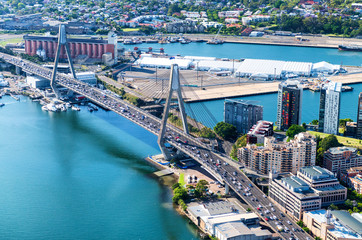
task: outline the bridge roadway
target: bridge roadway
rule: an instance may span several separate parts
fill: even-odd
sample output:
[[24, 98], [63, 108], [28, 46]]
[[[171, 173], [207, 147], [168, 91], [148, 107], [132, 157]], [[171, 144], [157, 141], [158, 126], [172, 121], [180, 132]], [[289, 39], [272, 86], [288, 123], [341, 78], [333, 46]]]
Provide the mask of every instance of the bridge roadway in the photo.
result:
[[[246, 176], [246, 175], [237, 169], [230, 159], [227, 159], [220, 154], [212, 151], [203, 143], [172, 125], [168, 125], [166, 132], [166, 141], [181, 151], [185, 153], [200, 163], [204, 169], [211, 173], [221, 183], [226, 184], [234, 190], [254, 211], [260, 217], [265, 220], [274, 231], [278, 232], [277, 225], [285, 226], [290, 230], [279, 232], [281, 238], [289, 240], [293, 239], [306, 240], [313, 238], [305, 232], [287, 215], [282, 214], [281, 210], [274, 206], [267, 196], [252, 183]], [[126, 118], [158, 136], [160, 130], [161, 120], [145, 111], [122, 100], [115, 96], [97, 88], [92, 87], [69, 76], [64, 74], [58, 74], [56, 80], [57, 84], [69, 89], [88, 98], [89, 100]], [[0, 57], [7, 62], [19, 67], [27, 72], [35, 74], [50, 80], [51, 79], [52, 71], [37, 64], [4, 53], [0, 53]], [[276, 220], [266, 220], [265, 216], [278, 219]]]

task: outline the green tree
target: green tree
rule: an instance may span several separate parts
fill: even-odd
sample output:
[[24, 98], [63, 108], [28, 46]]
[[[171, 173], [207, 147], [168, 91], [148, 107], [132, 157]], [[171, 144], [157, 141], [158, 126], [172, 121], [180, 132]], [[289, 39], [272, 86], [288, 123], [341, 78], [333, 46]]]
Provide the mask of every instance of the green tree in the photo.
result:
[[197, 192], [197, 195], [201, 197], [201, 196], [205, 196], [203, 195], [205, 194], [207, 189], [208, 189], [209, 183], [205, 180], [201, 179], [203, 180], [201, 180], [196, 184], [195, 193], [196, 194]]
[[338, 207], [334, 204], [332, 203], [329, 207], [333, 210], [338, 210]]
[[215, 132], [211, 129], [207, 127], [203, 127], [200, 131], [199, 136], [205, 138], [214, 139], [216, 136]]
[[338, 140], [335, 135], [330, 135], [322, 139], [320, 143], [320, 147], [323, 148], [324, 151], [327, 151], [329, 148], [342, 146], [343, 145], [339, 143]]
[[180, 183], [176, 183], [172, 185], [172, 190], [176, 189], [177, 188], [181, 187]]
[[310, 124], [314, 125], [318, 125], [319, 124], [319, 120], [315, 119], [313, 120], [312, 120]]
[[339, 122], [339, 126], [343, 128], [345, 128], [346, 127], [346, 123], [349, 122], [353, 122], [353, 120], [349, 118], [345, 118], [347, 119], [340, 119]]
[[290, 137], [288, 138], [290, 139], [294, 138], [294, 136], [301, 132], [305, 132], [306, 130], [305, 128], [299, 125], [293, 124], [286, 132], [286, 136]]
[[214, 128], [215, 133], [217, 134], [224, 139], [235, 139], [237, 135], [237, 132], [236, 127], [231, 124], [223, 122], [218, 122]]
[[297, 222], [298, 225], [303, 228], [304, 226], [304, 224], [302, 220], [301, 220]]
[[246, 146], [247, 142], [247, 136], [246, 134], [238, 138], [234, 145], [233, 145], [230, 153], [230, 157], [236, 161], [238, 160], [237, 157], [237, 152], [239, 148], [244, 147]]
[[188, 196], [187, 191], [186, 189], [182, 187], [179, 187], [174, 189], [174, 195], [172, 199], [173, 203], [178, 203], [178, 202], [180, 199], [185, 200], [187, 197]]

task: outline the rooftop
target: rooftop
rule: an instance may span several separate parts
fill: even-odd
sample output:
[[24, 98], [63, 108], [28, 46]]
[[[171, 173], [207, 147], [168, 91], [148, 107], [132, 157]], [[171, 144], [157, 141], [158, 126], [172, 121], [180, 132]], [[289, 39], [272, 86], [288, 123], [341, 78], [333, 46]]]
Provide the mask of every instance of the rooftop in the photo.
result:
[[311, 189], [309, 185], [302, 180], [296, 176], [290, 176], [292, 177], [287, 177], [283, 178], [280, 180], [283, 185], [293, 192], [300, 195], [299, 196], [300, 198], [307, 197], [318, 197], [318, 195], [313, 191], [315, 190]]
[[299, 170], [301, 174], [302, 174], [311, 179], [315, 181], [328, 180], [336, 180], [336, 179], [332, 172], [331, 172], [326, 169], [322, 168], [318, 166], [307, 166], [309, 167], [304, 167]]
[[254, 105], [262, 107], [260, 104], [259, 106], [260, 102], [261, 101], [247, 100], [239, 100], [229, 99], [225, 99], [225, 102], [229, 102], [238, 104], [249, 105]]
[[202, 217], [203, 216], [211, 216], [223, 214], [231, 213], [235, 212], [235, 207], [232, 203], [225, 201], [215, 201], [217, 202], [212, 202], [201, 204], [194, 206], [190, 206], [188, 209], [193, 215]]
[[221, 234], [226, 238], [231, 238], [236, 237], [242, 235], [247, 235], [266, 236], [271, 235], [271, 233], [267, 230], [262, 230], [259, 228], [252, 228], [250, 229], [240, 222], [231, 222], [229, 223], [224, 223], [217, 226], [216, 227]]
[[356, 148], [343, 146], [344, 147], [338, 147], [330, 148], [328, 151], [332, 154], [341, 154], [347, 151], [357, 152], [355, 151], [357, 151]]
[[[351, 216], [348, 212], [342, 211], [332, 211], [331, 214], [330, 222], [334, 227], [334, 229], [330, 229], [329, 232], [330, 231], [335, 235], [341, 238], [355, 239], [359, 239], [362, 238], [362, 223], [361, 223]], [[319, 223], [326, 223], [327, 219], [326, 214], [327, 216], [327, 211], [323, 209], [319, 210], [316, 210], [305, 213], [309, 215]]]
[[216, 225], [229, 222], [242, 222], [242, 220], [253, 219], [258, 219], [258, 216], [254, 213], [243, 213], [239, 214], [233, 213], [235, 214], [225, 214], [217, 216], [205, 217], [207, 216], [202, 217], [202, 219], [207, 219], [207, 223], [208, 222], [212, 225]]

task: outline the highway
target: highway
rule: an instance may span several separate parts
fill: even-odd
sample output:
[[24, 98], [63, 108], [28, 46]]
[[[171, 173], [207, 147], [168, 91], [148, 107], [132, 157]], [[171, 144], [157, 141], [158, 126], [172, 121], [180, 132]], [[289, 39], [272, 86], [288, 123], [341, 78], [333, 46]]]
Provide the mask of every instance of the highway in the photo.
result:
[[[166, 130], [166, 136], [165, 140], [178, 149], [191, 157], [202, 165], [202, 167], [215, 177], [221, 184], [226, 184], [252, 208], [254, 212], [267, 222], [274, 231], [278, 232], [278, 225], [290, 230], [279, 232], [281, 238], [291, 240], [291, 239], [308, 240], [313, 238], [305, 232], [290, 218], [286, 215], [282, 216], [280, 210], [275, 206], [271, 202], [264, 194], [261, 190], [256, 187], [241, 171], [231, 164], [232, 160], [226, 158], [220, 154], [210, 150], [208, 146], [174, 126], [168, 124]], [[58, 74], [56, 80], [58, 84], [86, 97], [93, 102], [126, 118], [156, 135], [159, 134], [161, 127], [161, 120], [145, 111], [120, 99], [117, 95], [88, 85], [73, 78], [69, 75], [62, 74]], [[23, 69], [24, 71], [35, 74], [50, 80], [52, 71], [39, 65], [4, 53], [0, 53], [0, 58]]]

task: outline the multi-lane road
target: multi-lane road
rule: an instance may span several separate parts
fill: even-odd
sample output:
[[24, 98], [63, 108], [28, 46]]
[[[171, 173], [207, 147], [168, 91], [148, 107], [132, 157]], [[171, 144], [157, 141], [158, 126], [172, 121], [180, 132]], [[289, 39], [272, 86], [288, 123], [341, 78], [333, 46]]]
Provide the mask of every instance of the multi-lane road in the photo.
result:
[[[227, 185], [234, 190], [237, 195], [241, 198], [263, 219], [267, 222], [274, 231], [283, 228], [284, 231], [279, 232], [282, 239], [292, 239], [308, 240], [312, 237], [302, 230], [294, 221], [284, 214], [265, 196], [263, 192], [254, 185], [238, 168], [231, 164], [231, 160], [216, 152], [211, 151], [209, 147], [192, 136], [185, 133], [173, 125], [168, 125], [166, 129], [165, 141], [191, 157], [197, 161], [221, 183]], [[161, 120], [145, 111], [124, 101], [114, 94], [88, 85], [75, 79], [68, 75], [62, 74], [58, 74], [56, 80], [58, 84], [86, 97], [93, 102], [126, 118], [156, 135], [159, 134], [161, 127]], [[0, 58], [23, 69], [24, 71], [35, 74], [50, 80], [52, 71], [37, 64], [6, 54], [0, 53]]]

